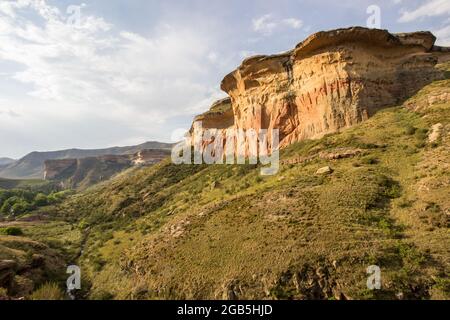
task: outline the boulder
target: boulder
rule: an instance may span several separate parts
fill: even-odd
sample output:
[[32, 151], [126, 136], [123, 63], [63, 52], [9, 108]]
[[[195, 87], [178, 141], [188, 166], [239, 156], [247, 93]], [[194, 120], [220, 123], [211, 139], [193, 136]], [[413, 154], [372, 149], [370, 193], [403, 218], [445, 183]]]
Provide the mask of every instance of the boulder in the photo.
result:
[[328, 166], [321, 168], [317, 170], [316, 174], [321, 175], [331, 174], [335, 171], [329, 166]]
[[439, 140], [441, 136], [443, 127], [444, 126], [440, 123], [436, 123], [438, 124], [433, 125], [431, 129], [431, 132], [429, 136], [429, 142], [432, 143], [433, 143]]

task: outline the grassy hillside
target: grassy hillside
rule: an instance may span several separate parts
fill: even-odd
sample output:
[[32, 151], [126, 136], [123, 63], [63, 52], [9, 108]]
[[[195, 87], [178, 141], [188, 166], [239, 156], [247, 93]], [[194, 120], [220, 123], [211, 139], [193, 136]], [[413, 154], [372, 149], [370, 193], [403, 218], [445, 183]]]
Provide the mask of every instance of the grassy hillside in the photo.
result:
[[[306, 141], [293, 145], [282, 152], [280, 174], [270, 177], [261, 177], [257, 166], [176, 166], [167, 161], [151, 168], [133, 171], [75, 197], [58, 208], [61, 217], [78, 225], [85, 241], [80, 262], [90, 282], [90, 298], [154, 299], [165, 298], [240, 298], [310, 299], [381, 298], [437, 299], [449, 298], [449, 226], [450, 200], [449, 143], [448, 136], [450, 113], [449, 93], [450, 79], [430, 84], [402, 106], [383, 110], [363, 124], [316, 141]], [[383, 288], [379, 291], [371, 291], [366, 288], [367, 267], [374, 264], [381, 266]], [[442, 136], [432, 143], [427, 139], [436, 123], [443, 124]], [[315, 171], [329, 164], [334, 170], [332, 175], [318, 175]], [[341, 153], [354, 154], [348, 158], [328, 160]]]
[[[30, 241], [43, 241], [45, 246], [53, 245], [61, 260], [67, 264], [75, 260], [82, 267], [84, 291], [90, 299], [359, 299], [450, 299], [450, 254], [449, 250], [450, 180], [449, 160], [450, 79], [431, 83], [403, 105], [383, 110], [366, 122], [337, 134], [328, 135], [319, 140], [298, 142], [281, 152], [282, 165], [278, 175], [261, 178], [259, 166], [239, 166], [173, 165], [168, 160], [152, 167], [126, 171], [110, 181], [89, 189], [56, 206], [40, 209], [35, 216], [46, 218], [37, 225], [23, 221], [19, 223]], [[367, 289], [367, 267], [374, 264], [381, 267], [382, 289], [374, 292]], [[325, 166], [333, 167], [333, 174], [320, 175], [315, 172]], [[439, 66], [449, 70], [449, 64]], [[0, 237], [0, 247], [6, 241]], [[5, 258], [0, 250], [0, 260]]]
[[36, 180], [31, 179], [29, 180], [24, 180], [8, 179], [0, 178], [0, 189], [9, 189], [20, 188], [24, 189], [29, 188], [44, 188], [48, 185], [50, 185], [50, 183], [44, 180]]

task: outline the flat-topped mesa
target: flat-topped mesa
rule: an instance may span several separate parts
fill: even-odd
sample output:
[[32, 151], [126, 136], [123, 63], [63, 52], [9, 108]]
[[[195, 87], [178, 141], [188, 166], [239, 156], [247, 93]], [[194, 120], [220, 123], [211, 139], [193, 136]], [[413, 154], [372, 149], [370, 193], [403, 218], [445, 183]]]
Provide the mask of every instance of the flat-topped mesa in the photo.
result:
[[115, 155], [105, 155], [75, 159], [58, 159], [45, 161], [44, 166], [44, 179], [59, 182], [61, 186], [65, 188], [69, 187], [72, 188], [81, 186], [86, 187], [101, 181], [109, 179], [119, 172], [134, 166], [146, 166], [155, 164], [161, 162], [170, 155], [170, 151], [163, 149], [143, 149], [133, 154]]
[[[295, 49], [281, 54], [266, 56], [256, 56], [245, 59], [237, 69], [226, 76], [222, 82], [221, 87], [230, 96], [231, 110], [223, 114], [210, 111], [196, 119], [211, 123], [205, 127], [217, 126], [221, 129], [228, 127], [240, 129], [280, 129], [280, 146], [284, 147], [294, 142], [311, 138], [318, 138], [328, 133], [336, 132], [365, 120], [382, 108], [398, 105], [429, 83], [442, 77], [442, 73], [434, 68], [437, 62], [436, 52], [446, 50], [434, 46], [436, 38], [429, 32], [421, 32], [392, 34], [385, 30], [370, 29], [359, 27], [316, 33], [297, 45]], [[260, 117], [254, 116], [260, 113]]]

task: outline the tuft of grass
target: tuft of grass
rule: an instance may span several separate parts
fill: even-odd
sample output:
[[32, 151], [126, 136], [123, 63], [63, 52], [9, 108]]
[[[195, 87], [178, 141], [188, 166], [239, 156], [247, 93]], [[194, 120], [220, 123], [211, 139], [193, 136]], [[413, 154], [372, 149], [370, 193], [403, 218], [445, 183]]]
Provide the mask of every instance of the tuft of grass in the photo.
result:
[[41, 300], [45, 301], [56, 300], [64, 300], [65, 296], [63, 290], [55, 283], [45, 283], [36, 290], [29, 296], [30, 300]]

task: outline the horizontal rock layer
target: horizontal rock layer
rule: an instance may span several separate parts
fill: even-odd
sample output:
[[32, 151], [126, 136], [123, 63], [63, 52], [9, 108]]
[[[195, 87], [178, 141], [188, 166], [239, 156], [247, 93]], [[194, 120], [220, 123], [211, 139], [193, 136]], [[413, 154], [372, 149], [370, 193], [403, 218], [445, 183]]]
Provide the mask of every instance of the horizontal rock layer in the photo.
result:
[[63, 184], [63, 187], [77, 187], [81, 184], [88, 186], [98, 182], [106, 180], [112, 177], [113, 175], [133, 166], [146, 165], [151, 165], [161, 161], [169, 156], [170, 151], [161, 149], [146, 149], [131, 155], [107, 155], [77, 159], [70, 159], [48, 160], [44, 162], [44, 177], [46, 180], [59, 181]]
[[297, 45], [295, 49], [281, 54], [269, 56], [256, 56], [246, 59], [237, 69], [226, 76], [222, 82], [221, 87], [230, 97], [217, 103], [206, 113], [196, 118], [195, 121], [202, 121], [203, 128], [216, 128], [222, 131], [228, 128], [239, 129], [279, 129], [281, 147], [306, 139], [317, 138], [364, 121], [382, 108], [399, 104], [412, 95], [425, 85], [443, 76], [441, 72], [434, 68], [438, 60], [436, 52], [442, 52], [446, 48], [434, 47], [435, 37], [429, 32], [390, 34], [388, 31], [356, 27], [316, 33]]

